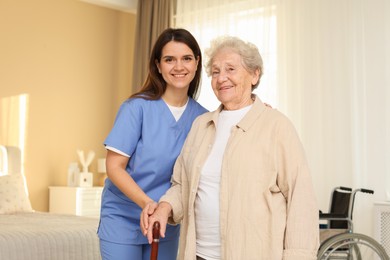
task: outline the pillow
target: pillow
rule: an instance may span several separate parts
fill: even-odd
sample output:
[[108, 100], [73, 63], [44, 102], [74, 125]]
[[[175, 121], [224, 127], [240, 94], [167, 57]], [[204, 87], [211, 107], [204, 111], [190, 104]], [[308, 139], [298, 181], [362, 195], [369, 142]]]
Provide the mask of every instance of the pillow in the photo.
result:
[[10, 174], [8, 175], [0, 176], [0, 214], [7, 214], [21, 212], [33, 212], [26, 188], [24, 175], [20, 174]]

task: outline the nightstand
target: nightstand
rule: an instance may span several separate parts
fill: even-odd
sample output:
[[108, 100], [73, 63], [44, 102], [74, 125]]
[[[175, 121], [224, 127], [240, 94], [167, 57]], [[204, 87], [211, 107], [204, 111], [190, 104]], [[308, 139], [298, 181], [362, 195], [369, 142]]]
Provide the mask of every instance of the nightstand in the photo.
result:
[[94, 217], [98, 218], [100, 216], [101, 198], [103, 187], [78, 187], [56, 186], [49, 186], [49, 211], [52, 213], [67, 214], [71, 214], [81, 216]]

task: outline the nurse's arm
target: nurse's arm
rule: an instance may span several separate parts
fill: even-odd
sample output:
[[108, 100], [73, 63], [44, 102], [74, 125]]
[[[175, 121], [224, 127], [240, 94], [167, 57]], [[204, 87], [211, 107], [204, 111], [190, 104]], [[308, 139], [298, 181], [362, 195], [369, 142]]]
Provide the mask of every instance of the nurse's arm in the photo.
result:
[[118, 189], [130, 199], [143, 209], [147, 204], [151, 203], [155, 203], [137, 184], [130, 175], [126, 172], [126, 167], [130, 158], [110, 150], [107, 150], [106, 162], [107, 174], [108, 178], [113, 182]]

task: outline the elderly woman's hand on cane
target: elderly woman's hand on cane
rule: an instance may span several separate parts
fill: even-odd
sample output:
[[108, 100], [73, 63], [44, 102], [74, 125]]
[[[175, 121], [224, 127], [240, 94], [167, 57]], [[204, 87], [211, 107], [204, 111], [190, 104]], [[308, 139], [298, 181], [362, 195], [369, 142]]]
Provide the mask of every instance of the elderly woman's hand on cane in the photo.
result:
[[159, 222], [160, 226], [160, 237], [164, 238], [165, 236], [166, 227], [168, 220], [172, 213], [172, 208], [170, 204], [166, 202], [163, 202], [159, 203], [157, 208], [155, 208], [153, 214], [150, 215], [147, 210], [143, 211], [141, 214], [141, 229], [144, 235], [147, 236], [149, 244], [151, 244], [153, 240], [153, 226], [155, 222]]

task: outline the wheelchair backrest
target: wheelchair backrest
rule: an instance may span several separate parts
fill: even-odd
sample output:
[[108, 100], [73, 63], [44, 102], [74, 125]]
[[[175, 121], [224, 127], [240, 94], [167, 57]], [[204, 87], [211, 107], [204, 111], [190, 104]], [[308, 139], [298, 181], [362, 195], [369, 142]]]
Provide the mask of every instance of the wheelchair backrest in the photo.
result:
[[[349, 209], [351, 201], [351, 196], [352, 192], [336, 189], [335, 189], [332, 194], [330, 213], [335, 214], [341, 214], [346, 218], [350, 217], [352, 220], [352, 216], [348, 216], [349, 212]], [[348, 229], [348, 221], [346, 220], [331, 220], [330, 223], [330, 228], [339, 229]]]

